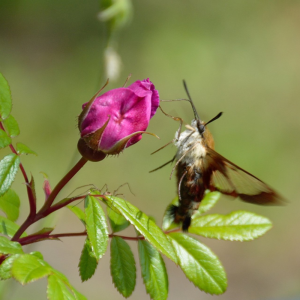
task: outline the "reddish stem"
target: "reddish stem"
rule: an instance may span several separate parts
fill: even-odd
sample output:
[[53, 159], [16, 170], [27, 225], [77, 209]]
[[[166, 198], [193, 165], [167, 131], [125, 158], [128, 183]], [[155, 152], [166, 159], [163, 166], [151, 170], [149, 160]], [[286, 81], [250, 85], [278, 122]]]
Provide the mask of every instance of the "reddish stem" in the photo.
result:
[[[26, 183], [27, 193], [28, 195], [30, 208], [30, 212], [28, 218], [32, 219], [35, 215], [36, 211], [36, 202], [31, 188], [29, 182], [26, 172], [21, 162], [20, 162], [19, 166], [24, 178]], [[16, 150], [12, 144], [9, 145], [9, 146], [11, 150], [14, 154], [19, 155]], [[3, 131], [7, 132], [6, 131], [1, 121], [0, 123], [0, 127]]]
[[37, 221], [43, 218], [51, 213], [56, 210], [65, 206], [69, 203], [73, 201], [74, 201], [74, 197], [70, 202], [66, 202], [58, 206], [51, 210], [51, 206], [55, 199], [58, 194], [61, 190], [74, 176], [85, 164], [87, 161], [86, 159], [82, 157], [77, 163], [61, 180], [56, 186], [49, 196], [47, 200], [43, 206], [39, 211], [40, 212], [36, 213], [35, 210], [33, 214], [31, 212], [25, 221], [20, 227], [12, 239], [14, 241], [18, 241], [21, 236], [28, 227]]
[[[34, 243], [41, 240], [51, 240], [56, 239], [62, 237], [87, 236], [87, 232], [85, 230], [84, 232], [72, 233], [63, 233], [48, 235], [34, 235], [26, 237], [21, 238], [18, 242], [22, 245], [26, 245], [29, 244]], [[125, 240], [130, 240], [134, 241], [143, 240], [146, 238], [143, 236], [132, 237], [126, 236], [112, 234], [108, 234], [109, 238], [115, 237], [119, 237]], [[163, 233], [168, 234], [174, 232], [178, 232], [182, 230], [180, 228], [176, 228], [169, 231], [166, 231]]]
[[76, 164], [60, 181], [53, 190], [49, 196], [47, 200], [43, 206], [39, 211], [37, 215], [42, 215], [43, 217], [46, 211], [50, 208], [56, 197], [61, 190], [74, 176], [86, 163], [88, 160], [83, 157], [81, 157], [81, 158]]

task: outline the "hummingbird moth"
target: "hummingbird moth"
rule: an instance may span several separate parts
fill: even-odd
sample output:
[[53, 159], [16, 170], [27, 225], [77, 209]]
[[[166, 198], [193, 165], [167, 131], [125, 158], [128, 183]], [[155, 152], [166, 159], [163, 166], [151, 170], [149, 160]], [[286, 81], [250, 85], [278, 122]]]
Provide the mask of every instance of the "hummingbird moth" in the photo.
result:
[[[191, 218], [193, 214], [199, 207], [200, 203], [204, 196], [206, 190], [213, 191], [218, 191], [224, 194], [235, 198], [237, 197], [246, 202], [262, 205], [276, 205], [281, 204], [285, 201], [279, 194], [261, 180], [238, 166], [219, 154], [214, 149], [214, 140], [206, 125], [219, 118], [223, 114], [220, 113], [208, 122], [204, 122], [200, 119], [193, 102], [189, 94], [185, 81], [184, 86], [190, 103], [194, 113], [194, 118], [190, 125], [186, 125], [186, 130], [181, 133], [181, 126], [175, 135], [175, 139], [166, 145], [173, 143], [177, 148], [177, 152], [173, 159], [153, 171], [157, 170], [166, 165], [175, 161], [176, 163], [171, 174], [176, 170], [179, 206], [171, 205], [167, 213], [172, 216], [175, 223], [181, 223], [183, 231], [187, 231], [191, 223]], [[182, 126], [182, 119], [173, 117], [163, 112], [174, 119], [180, 121]], [[154, 152], [154, 153], [165, 147], [165, 146]]]

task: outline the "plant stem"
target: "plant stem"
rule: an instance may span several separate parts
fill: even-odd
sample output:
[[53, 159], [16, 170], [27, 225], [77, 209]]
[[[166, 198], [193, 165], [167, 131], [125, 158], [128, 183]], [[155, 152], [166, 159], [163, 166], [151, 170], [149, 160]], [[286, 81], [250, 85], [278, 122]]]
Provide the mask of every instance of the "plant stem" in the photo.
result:
[[53, 190], [49, 196], [47, 200], [41, 209], [39, 210], [38, 215], [43, 215], [44, 217], [44, 213], [50, 208], [56, 197], [61, 190], [73, 177], [86, 163], [88, 160], [83, 157], [81, 157], [81, 158], [76, 164], [60, 181]]
[[[47, 200], [43, 206], [39, 211], [37, 214], [35, 210], [34, 211], [30, 210], [30, 214], [29, 215], [25, 221], [20, 227], [14, 236], [13, 235], [12, 241], [18, 241], [21, 236], [28, 227], [37, 221], [43, 218], [59, 208], [63, 207], [74, 200], [74, 198], [69, 202], [65, 202], [62, 206], [62, 204], [54, 209], [55, 210], [51, 210], [51, 206], [55, 199], [58, 194], [61, 190], [87, 162], [87, 159], [86, 159], [82, 157], [81, 158], [76, 164], [60, 181], [56, 186], [49, 196]], [[35, 205], [35, 200], [34, 203]]]
[[[36, 210], [36, 202], [35, 197], [33, 194], [28, 178], [25, 170], [21, 162], [20, 162], [19, 166], [25, 180], [26, 186], [29, 202], [30, 210], [28, 218], [32, 218], [35, 216]], [[12, 144], [9, 145], [9, 146], [11, 150], [14, 154], [19, 155], [16, 150]], [[3, 131], [7, 132], [6, 131], [1, 121], [0, 123], [0, 127]]]

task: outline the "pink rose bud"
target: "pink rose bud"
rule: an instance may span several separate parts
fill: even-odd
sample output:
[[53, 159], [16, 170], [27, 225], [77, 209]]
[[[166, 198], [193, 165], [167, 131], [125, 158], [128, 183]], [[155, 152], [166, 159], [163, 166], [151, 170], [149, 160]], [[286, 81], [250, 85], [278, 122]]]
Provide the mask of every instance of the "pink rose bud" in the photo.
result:
[[98, 97], [97, 94], [88, 102], [83, 105], [83, 110], [79, 117], [79, 128], [81, 135], [81, 139], [78, 147], [81, 154], [89, 160], [93, 160], [88, 156], [98, 153], [99, 159], [96, 157], [96, 161], [103, 159], [107, 155], [111, 155], [118, 154], [126, 148], [138, 142], [147, 128], [150, 120], [154, 115], [159, 105], [159, 95], [152, 82], [148, 79], [141, 81], [137, 81], [126, 88], [119, 88], [111, 90]]

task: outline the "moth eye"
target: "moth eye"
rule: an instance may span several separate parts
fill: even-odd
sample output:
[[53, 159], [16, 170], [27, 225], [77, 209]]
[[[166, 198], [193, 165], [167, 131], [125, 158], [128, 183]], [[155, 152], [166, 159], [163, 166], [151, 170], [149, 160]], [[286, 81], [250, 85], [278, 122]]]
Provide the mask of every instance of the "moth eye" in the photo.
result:
[[200, 132], [201, 134], [204, 133], [205, 129], [205, 125], [201, 124], [200, 127]]

